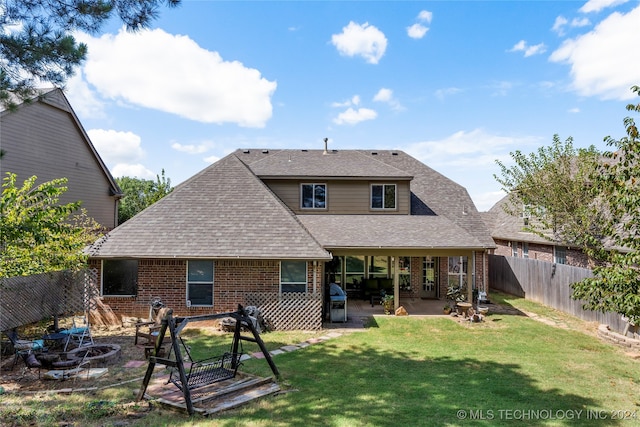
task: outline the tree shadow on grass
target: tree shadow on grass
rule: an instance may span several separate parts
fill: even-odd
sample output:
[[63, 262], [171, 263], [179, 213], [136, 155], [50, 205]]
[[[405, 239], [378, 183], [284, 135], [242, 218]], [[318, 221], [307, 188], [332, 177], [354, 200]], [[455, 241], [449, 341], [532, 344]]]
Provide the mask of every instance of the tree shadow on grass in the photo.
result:
[[621, 425], [617, 420], [588, 419], [588, 411], [605, 405], [588, 397], [565, 393], [557, 389], [543, 389], [515, 363], [504, 363], [481, 361], [471, 358], [436, 357], [419, 360], [416, 355], [359, 347], [341, 351], [329, 342], [323, 344], [277, 357], [277, 364], [283, 376], [281, 383], [289, 391], [273, 398], [265, 405], [255, 404], [222, 416], [216, 421], [223, 425], [244, 425], [266, 420], [275, 425], [317, 425], [382, 426], [415, 425], [436, 426], [467, 425], [489, 426], [498, 425], [572, 425], [578, 422], [582, 425]]

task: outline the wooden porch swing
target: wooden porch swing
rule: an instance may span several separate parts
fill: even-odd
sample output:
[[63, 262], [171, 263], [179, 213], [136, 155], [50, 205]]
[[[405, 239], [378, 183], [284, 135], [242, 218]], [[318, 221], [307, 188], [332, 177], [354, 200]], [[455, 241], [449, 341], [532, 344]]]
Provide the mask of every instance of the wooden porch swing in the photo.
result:
[[[242, 305], [238, 305], [238, 310], [234, 312], [185, 317], [174, 317], [171, 309], [165, 313], [156, 341], [153, 355], [149, 357], [149, 364], [143, 381], [143, 385], [137, 396], [137, 401], [142, 401], [152, 376], [156, 363], [172, 368], [169, 381], [177, 386], [183, 394], [187, 410], [191, 416], [195, 413], [192, 397], [192, 391], [222, 381], [234, 378], [241, 363], [241, 341], [254, 342], [259, 346], [275, 377], [279, 377], [279, 372], [257, 331], [252, 320], [245, 311]], [[234, 331], [234, 335], [230, 352], [225, 352], [223, 355], [192, 362], [188, 370], [185, 368], [183, 348], [188, 359], [191, 360], [191, 356], [179, 334], [188, 323], [192, 322], [212, 320], [228, 317], [234, 318], [236, 322]], [[171, 340], [171, 349], [167, 357], [158, 357], [168, 328]], [[253, 336], [245, 336], [240, 333], [243, 327], [251, 332]], [[168, 359], [172, 351], [175, 355], [175, 360]]]

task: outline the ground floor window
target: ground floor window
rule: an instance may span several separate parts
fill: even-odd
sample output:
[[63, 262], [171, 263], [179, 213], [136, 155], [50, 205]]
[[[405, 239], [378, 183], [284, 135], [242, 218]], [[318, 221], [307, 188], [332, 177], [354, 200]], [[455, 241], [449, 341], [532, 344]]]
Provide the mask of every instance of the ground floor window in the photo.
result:
[[453, 287], [460, 288], [466, 287], [467, 283], [468, 257], [464, 256], [456, 256], [448, 258], [448, 285]]
[[137, 295], [138, 277], [138, 260], [114, 259], [116, 260], [102, 260], [102, 296], [133, 296]]
[[555, 246], [554, 249], [554, 262], [560, 264], [566, 264], [566, 248], [561, 246]]
[[369, 258], [369, 264], [368, 268], [369, 272], [368, 277], [371, 278], [388, 278], [389, 276], [388, 274], [390, 270], [389, 265], [390, 259], [386, 256], [374, 256]]
[[307, 261], [281, 261], [280, 266], [280, 292], [284, 293], [287, 292], [307, 292]]
[[187, 264], [187, 306], [213, 306], [214, 269], [213, 260], [189, 260]]

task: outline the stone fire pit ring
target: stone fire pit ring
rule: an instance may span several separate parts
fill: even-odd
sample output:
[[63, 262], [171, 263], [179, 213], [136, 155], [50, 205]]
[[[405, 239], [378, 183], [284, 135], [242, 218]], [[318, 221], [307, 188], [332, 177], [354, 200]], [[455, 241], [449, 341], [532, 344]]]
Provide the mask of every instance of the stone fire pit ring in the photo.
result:
[[89, 367], [94, 368], [105, 367], [118, 361], [121, 355], [121, 346], [117, 344], [94, 344], [92, 345], [79, 347], [68, 352], [66, 355], [67, 360], [77, 360], [78, 365], [84, 358], [84, 362], [89, 362]]

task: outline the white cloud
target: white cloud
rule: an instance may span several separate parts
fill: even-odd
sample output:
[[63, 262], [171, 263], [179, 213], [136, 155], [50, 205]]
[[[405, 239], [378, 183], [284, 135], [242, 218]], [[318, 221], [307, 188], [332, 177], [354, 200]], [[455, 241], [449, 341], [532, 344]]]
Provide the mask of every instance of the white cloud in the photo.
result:
[[116, 35], [106, 34], [98, 39], [81, 33], [77, 38], [88, 45], [89, 53], [83, 70], [87, 81], [95, 87], [102, 96], [178, 115], [188, 119], [208, 123], [233, 123], [247, 127], [263, 127], [272, 115], [271, 97], [277, 86], [276, 82], [266, 80], [258, 70], [247, 67], [237, 61], [224, 61], [218, 53], [203, 49], [187, 36], [169, 34], [160, 29], [139, 31], [134, 33], [121, 29]]
[[409, 144], [404, 150], [431, 167], [446, 167], [479, 168], [484, 166], [495, 165], [496, 160], [510, 160], [509, 152], [518, 149], [525, 151], [523, 147], [536, 145], [539, 141], [536, 137], [501, 136], [488, 133], [482, 129], [475, 129], [469, 132], [459, 131], [441, 140], [430, 140]]
[[351, 99], [341, 102], [335, 102], [330, 105], [333, 107], [339, 108], [346, 107], [355, 106], [359, 105], [361, 101], [359, 95], [354, 95]]
[[391, 100], [393, 95], [393, 94], [392, 90], [385, 88], [381, 88], [378, 92], [374, 97], [373, 100], [376, 101], [383, 102], [387, 102]]
[[142, 179], [155, 179], [157, 175], [147, 168], [141, 164], [128, 164], [120, 163], [109, 169], [114, 177], [134, 177]]
[[626, 3], [629, 0], [590, 0], [580, 8], [580, 12], [587, 13], [598, 12], [606, 8], [615, 6], [617, 5]]
[[393, 90], [386, 88], [381, 88], [376, 94], [373, 98], [373, 102], [383, 102], [389, 105], [392, 109], [397, 110], [402, 110], [403, 108], [401, 104], [393, 96]]
[[177, 151], [184, 152], [190, 154], [201, 154], [206, 152], [210, 150], [214, 145], [211, 141], [207, 141], [199, 144], [181, 144], [177, 142], [173, 142], [170, 147]]
[[566, 18], [562, 16], [558, 16], [556, 19], [552, 28], [552, 31], [556, 32], [560, 36], [565, 36], [565, 28], [568, 24], [572, 28], [578, 28], [588, 26], [592, 23], [587, 17], [574, 18], [570, 21]]
[[205, 157], [204, 160], [207, 163], [212, 164], [220, 160], [220, 157], [213, 155], [211, 156]]
[[564, 35], [564, 26], [568, 24], [568, 19], [563, 16], [559, 16], [555, 18], [554, 25], [553, 24], [552, 30], [560, 35]]
[[566, 63], [571, 66], [572, 88], [582, 96], [598, 96], [604, 99], [618, 99], [623, 100], [630, 99], [635, 96], [630, 90], [631, 86], [638, 83], [638, 71], [640, 67], [640, 56], [633, 54], [637, 49], [637, 41], [640, 36], [640, 5], [626, 14], [615, 12], [603, 20], [591, 31], [578, 37], [566, 40], [558, 49], [551, 54], [550, 61]]
[[569, 108], [568, 112], [573, 114], [578, 113], [580, 113], [581, 110], [579, 108], [575, 107], [570, 109]]
[[446, 97], [450, 95], [454, 95], [463, 91], [462, 89], [455, 87], [449, 87], [451, 88], [447, 88], [439, 89], [435, 91], [435, 95], [438, 99], [442, 100]]
[[421, 22], [412, 25], [406, 28], [408, 36], [415, 39], [419, 39], [423, 38], [426, 34], [430, 28], [422, 24], [430, 24], [432, 20], [433, 15], [431, 11], [422, 10], [418, 15], [416, 19]]
[[407, 27], [407, 35], [412, 38], [416, 39], [420, 39], [424, 37], [428, 30], [429, 29], [421, 24], [417, 23]]
[[478, 210], [485, 211], [504, 196], [497, 181], [493, 178], [493, 174], [499, 174], [499, 168], [494, 161], [499, 160], [507, 165], [513, 162], [509, 153], [517, 149], [527, 152], [537, 149], [542, 141], [539, 137], [527, 136], [503, 136], [489, 133], [483, 129], [475, 129], [471, 131], [460, 131], [439, 140], [429, 140], [403, 145], [402, 149], [409, 154], [453, 180], [466, 188], [473, 200]]
[[517, 52], [521, 51], [524, 52], [524, 57], [527, 57], [535, 55], [544, 53], [546, 50], [546, 46], [542, 43], [533, 46], [529, 45], [525, 40], [521, 40], [512, 47], [508, 52]]
[[354, 125], [363, 121], [372, 120], [377, 117], [377, 113], [373, 109], [364, 108], [354, 109], [350, 107], [345, 111], [341, 113], [335, 118], [334, 118], [333, 122], [339, 125], [347, 124], [350, 125]]
[[104, 162], [110, 165], [120, 163], [127, 163], [133, 161], [139, 161], [146, 155], [141, 147], [141, 137], [131, 132], [125, 132], [112, 130], [92, 129], [86, 132]]
[[96, 97], [94, 92], [89, 87], [89, 86], [82, 76], [82, 71], [78, 70], [74, 76], [67, 80], [64, 91], [77, 115], [83, 118], [105, 118], [104, 103]]
[[357, 56], [363, 57], [368, 63], [377, 64], [384, 54], [387, 46], [387, 40], [384, 34], [377, 28], [366, 23], [361, 25], [352, 21], [345, 27], [343, 27], [342, 33], [332, 35], [331, 41], [341, 55], [352, 57]]
[[418, 15], [417, 19], [421, 21], [425, 22], [428, 24], [430, 24], [432, 20], [433, 14], [432, 12], [424, 10], [422, 10]]

